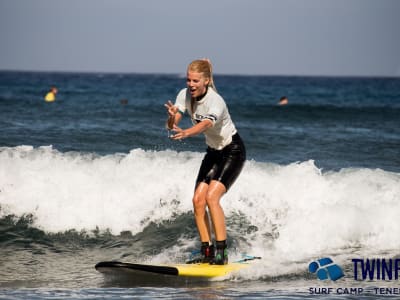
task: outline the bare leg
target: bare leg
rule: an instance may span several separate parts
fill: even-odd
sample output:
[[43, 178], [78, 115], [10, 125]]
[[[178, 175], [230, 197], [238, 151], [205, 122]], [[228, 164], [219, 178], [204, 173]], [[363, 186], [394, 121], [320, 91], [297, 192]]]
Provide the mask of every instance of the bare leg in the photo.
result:
[[195, 191], [193, 199], [193, 203], [195, 219], [198, 230], [200, 236], [201, 242], [207, 242], [211, 241], [210, 221], [208, 214], [206, 210], [206, 197], [209, 185], [205, 183], [199, 183]]
[[223, 195], [226, 191], [225, 187], [222, 183], [218, 181], [212, 180], [207, 190], [205, 201], [207, 204], [211, 217], [216, 240], [221, 241], [226, 240], [227, 236], [226, 232], [225, 219], [224, 212], [220, 204], [220, 200]]

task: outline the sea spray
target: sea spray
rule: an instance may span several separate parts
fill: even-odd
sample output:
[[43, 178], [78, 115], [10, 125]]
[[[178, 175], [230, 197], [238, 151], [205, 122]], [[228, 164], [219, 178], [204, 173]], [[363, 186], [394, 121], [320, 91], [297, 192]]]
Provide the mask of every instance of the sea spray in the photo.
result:
[[[179, 209], [185, 211], [191, 208], [190, 194], [193, 182], [191, 174], [195, 172], [200, 155], [192, 154], [162, 152], [158, 155], [138, 149], [132, 151], [128, 154], [120, 154], [101, 156], [71, 152], [61, 153], [51, 147], [34, 148], [25, 146], [13, 148], [3, 148], [0, 152], [1, 204], [3, 213], [8, 212], [18, 215], [33, 213], [36, 218], [36, 225], [47, 231], [52, 232], [74, 229], [92, 229], [97, 227], [111, 230], [114, 234], [127, 229], [135, 233], [143, 228], [145, 222], [161, 220], [179, 212]], [[162, 208], [171, 201], [178, 210]], [[180, 170], [173, 175], [177, 165], [181, 166]]]
[[[264, 257], [258, 272], [264, 274], [277, 275], [303, 267], [310, 260], [321, 255], [330, 254], [346, 257], [357, 252], [359, 256], [380, 253], [395, 254], [400, 244], [396, 237], [400, 234], [400, 226], [397, 221], [400, 213], [400, 174], [376, 169], [360, 169], [352, 168], [325, 172], [317, 167], [312, 160], [284, 165], [252, 161], [247, 161], [242, 173], [232, 188], [221, 200], [227, 219], [229, 238], [232, 246], [232, 257], [237, 258], [244, 252]], [[109, 230], [114, 236], [127, 231], [134, 235], [141, 234], [149, 225], [175, 221], [181, 216], [191, 214], [194, 182], [203, 154], [195, 152], [149, 151], [134, 149], [127, 154], [120, 153], [102, 156], [88, 153], [70, 152], [62, 153], [51, 147], [20, 146], [13, 148], [4, 147], [0, 149], [0, 195], [1, 217], [9, 214], [20, 216], [31, 214], [34, 218], [33, 225], [46, 232], [54, 233], [72, 230], [80, 231]], [[160, 262], [167, 257], [177, 256], [182, 248], [195, 247], [196, 237], [191, 234], [188, 238], [187, 227], [173, 225], [173, 230], [177, 243], [154, 256], [154, 260]]]

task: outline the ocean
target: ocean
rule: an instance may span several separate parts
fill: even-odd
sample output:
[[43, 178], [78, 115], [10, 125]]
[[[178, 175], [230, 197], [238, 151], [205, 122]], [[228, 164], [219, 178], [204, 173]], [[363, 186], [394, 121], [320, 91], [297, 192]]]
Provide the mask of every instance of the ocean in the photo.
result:
[[[189, 299], [305, 299], [347, 299], [400, 297], [399, 280], [355, 280], [352, 259], [382, 258], [393, 259], [400, 255], [400, 78], [308, 77], [215, 75], [216, 88], [227, 102], [231, 116], [247, 148], [247, 161], [240, 177], [221, 201], [226, 215], [230, 261], [240, 259], [244, 253], [263, 257], [249, 268], [221, 279], [197, 282], [139, 282], [105, 277], [93, 268], [98, 261], [115, 260], [127, 262], [166, 263], [183, 262], [199, 244], [192, 213], [191, 198], [198, 169], [206, 148], [203, 135], [177, 142], [170, 140], [165, 127], [166, 113], [164, 103], [175, 98], [180, 89], [186, 86], [185, 74], [122, 74], [11, 72], [1, 71], [0, 80], [0, 299], [118, 299], [129, 298], [152, 299], [166, 298]], [[321, 280], [307, 270], [310, 262], [328, 256], [343, 269], [345, 276], [338, 280]], [[59, 89], [55, 103], [47, 103], [42, 99], [52, 84]], [[279, 98], [285, 95], [289, 100], [289, 105], [277, 106]], [[187, 115], [181, 124], [185, 129], [190, 123]]]

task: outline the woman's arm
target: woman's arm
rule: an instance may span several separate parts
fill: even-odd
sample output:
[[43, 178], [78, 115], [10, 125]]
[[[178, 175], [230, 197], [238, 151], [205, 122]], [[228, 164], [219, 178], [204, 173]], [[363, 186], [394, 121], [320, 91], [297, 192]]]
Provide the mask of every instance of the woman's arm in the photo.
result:
[[167, 129], [172, 130], [174, 126], [179, 124], [180, 120], [182, 119], [182, 115], [179, 111], [177, 106], [173, 105], [171, 101], [169, 101], [165, 104], [166, 110], [167, 108], [168, 118], [166, 124]]
[[206, 119], [189, 128], [184, 130], [175, 125], [173, 127], [173, 131], [177, 132], [171, 137], [171, 138], [175, 140], [178, 140], [197, 135], [203, 132], [207, 129], [213, 126], [213, 122], [208, 119]]

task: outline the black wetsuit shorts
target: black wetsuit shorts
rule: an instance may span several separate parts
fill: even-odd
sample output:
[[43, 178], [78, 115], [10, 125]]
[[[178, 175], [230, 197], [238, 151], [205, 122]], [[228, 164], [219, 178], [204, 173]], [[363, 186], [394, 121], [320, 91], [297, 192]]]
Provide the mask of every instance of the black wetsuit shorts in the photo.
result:
[[245, 147], [238, 133], [232, 136], [232, 142], [221, 150], [216, 150], [208, 147], [200, 168], [196, 182], [196, 188], [200, 182], [204, 182], [208, 184], [213, 180], [216, 180], [224, 184], [227, 191], [238, 177], [243, 167], [246, 157], [246, 152]]

